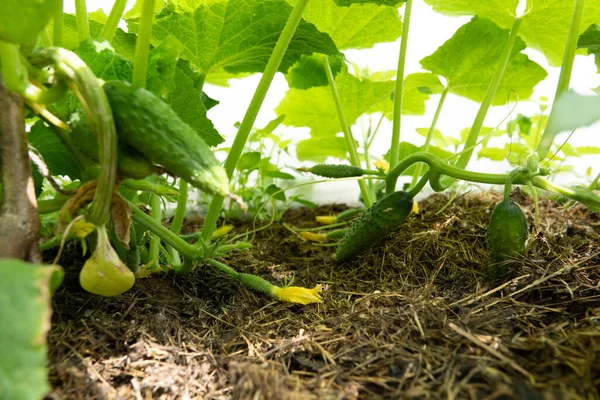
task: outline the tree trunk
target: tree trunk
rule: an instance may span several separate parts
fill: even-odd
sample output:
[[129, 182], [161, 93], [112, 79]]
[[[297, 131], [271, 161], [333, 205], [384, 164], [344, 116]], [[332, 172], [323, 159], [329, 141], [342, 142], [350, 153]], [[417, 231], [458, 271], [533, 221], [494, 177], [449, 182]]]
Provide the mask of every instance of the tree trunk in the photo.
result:
[[0, 258], [18, 258], [38, 263], [42, 261], [38, 243], [40, 224], [28, 150], [28, 144], [26, 131], [22, 98], [17, 94], [8, 92], [0, 75], [0, 174], [2, 181], [2, 202], [0, 210]]

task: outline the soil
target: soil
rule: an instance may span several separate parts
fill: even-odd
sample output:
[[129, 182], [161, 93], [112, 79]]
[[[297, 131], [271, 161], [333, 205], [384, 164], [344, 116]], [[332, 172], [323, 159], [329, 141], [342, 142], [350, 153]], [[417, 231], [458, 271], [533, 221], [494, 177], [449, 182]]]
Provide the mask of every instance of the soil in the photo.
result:
[[[132, 290], [114, 299], [89, 295], [78, 286], [78, 273], [84, 258], [72, 251], [60, 260], [68, 275], [54, 298], [53, 326], [49, 335], [51, 393], [47, 399], [515, 399], [600, 399], [600, 215], [579, 206], [566, 210], [550, 200], [541, 201], [538, 228], [533, 228], [527, 254], [508, 275], [493, 280], [486, 275], [487, 259], [486, 229], [489, 215], [500, 194], [435, 195], [419, 203], [421, 213], [412, 215], [401, 229], [351, 262], [339, 264], [333, 260], [334, 244], [318, 245], [304, 241], [293, 228], [315, 228], [314, 216], [334, 214], [346, 207], [332, 206], [287, 211], [281, 221], [263, 225], [251, 237], [254, 249], [230, 255], [224, 262], [238, 270], [257, 274], [279, 285], [291, 277], [301, 286], [323, 285], [323, 303], [304, 306], [283, 303], [245, 289], [241, 285], [208, 266], [199, 266], [192, 275], [181, 277], [170, 275], [139, 279]], [[533, 227], [533, 206], [528, 199], [517, 195], [519, 201]], [[233, 234], [243, 234], [254, 227], [251, 222], [236, 221]], [[203, 221], [197, 217], [186, 220], [187, 233], [198, 229]]]

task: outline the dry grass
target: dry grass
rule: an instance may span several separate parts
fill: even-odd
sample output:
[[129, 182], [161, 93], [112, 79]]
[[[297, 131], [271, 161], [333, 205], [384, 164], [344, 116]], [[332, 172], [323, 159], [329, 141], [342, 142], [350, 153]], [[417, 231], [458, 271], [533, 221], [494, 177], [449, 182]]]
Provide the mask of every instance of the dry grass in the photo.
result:
[[[447, 196], [436, 195], [420, 203], [422, 213], [409, 219], [401, 230], [351, 263], [337, 264], [332, 260], [333, 248], [308, 244], [278, 223], [257, 234], [253, 251], [233, 256], [226, 261], [236, 268], [277, 281], [293, 274], [298, 284], [309, 286], [319, 283], [325, 285], [324, 304], [304, 307], [273, 302], [269, 298], [251, 293], [207, 267], [187, 278], [163, 277], [138, 282], [134, 290], [116, 299], [101, 299], [82, 292], [76, 285], [76, 268], [55, 301], [54, 325], [51, 334], [51, 378], [55, 388], [51, 398], [196, 399], [468, 399], [600, 399], [600, 216], [580, 207], [565, 212], [547, 200], [541, 204], [540, 224], [533, 232], [528, 254], [510, 276], [494, 281], [487, 278], [486, 224], [498, 194], [460, 196], [449, 204]], [[287, 224], [313, 226], [313, 211], [290, 211], [284, 219]], [[531, 221], [531, 203], [519, 200]]]

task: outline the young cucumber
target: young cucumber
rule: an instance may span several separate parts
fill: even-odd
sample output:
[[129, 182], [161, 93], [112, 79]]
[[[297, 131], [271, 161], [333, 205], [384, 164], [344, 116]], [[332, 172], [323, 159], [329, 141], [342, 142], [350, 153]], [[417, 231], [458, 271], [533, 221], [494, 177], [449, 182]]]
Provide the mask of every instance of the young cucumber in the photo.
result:
[[405, 220], [410, 213], [413, 207], [413, 199], [407, 192], [395, 192], [381, 198], [355, 220], [352, 226], [345, 235], [337, 248], [336, 259], [341, 262], [349, 260], [378, 242], [397, 229]]
[[526, 219], [520, 207], [515, 203], [511, 201], [501, 201], [495, 207], [491, 215], [488, 227], [488, 240], [491, 264], [488, 271], [490, 275], [497, 276], [505, 274], [514, 264], [505, 262], [517, 256], [524, 254], [529, 233]]
[[352, 166], [348, 165], [324, 164], [317, 164], [305, 170], [315, 175], [331, 178], [340, 178], [357, 177], [363, 175], [363, 170], [359, 167]]
[[[72, 113], [69, 123], [71, 141], [82, 153], [93, 161], [97, 163], [99, 158], [99, 148], [97, 139], [92, 132], [91, 127], [87, 118], [82, 110]], [[118, 172], [120, 176], [136, 179], [142, 179], [152, 174], [154, 165], [141, 154], [130, 146], [124, 144], [122, 140], [119, 140], [118, 151]]]
[[124, 81], [109, 81], [104, 84], [105, 92], [111, 105], [120, 140], [135, 149], [153, 163], [163, 166], [168, 172], [185, 180], [195, 187], [210, 194], [225, 196], [229, 194], [229, 185], [227, 176], [225, 171], [209, 147], [190, 126], [183, 122], [175, 112], [165, 103], [150, 92], [142, 88], [136, 88]]

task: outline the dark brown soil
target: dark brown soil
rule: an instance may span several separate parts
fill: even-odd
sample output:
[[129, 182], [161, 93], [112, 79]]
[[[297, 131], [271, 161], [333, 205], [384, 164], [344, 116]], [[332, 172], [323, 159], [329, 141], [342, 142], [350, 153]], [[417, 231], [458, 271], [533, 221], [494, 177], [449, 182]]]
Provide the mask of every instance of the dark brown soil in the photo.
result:
[[[201, 266], [187, 277], [164, 276], [138, 280], [134, 289], [117, 298], [92, 296], [79, 288], [77, 275], [83, 259], [72, 254], [60, 263], [68, 269], [65, 283], [54, 298], [53, 326], [50, 335], [50, 376], [54, 389], [49, 399], [503, 399], [600, 399], [600, 215], [579, 206], [565, 211], [549, 200], [541, 203], [539, 227], [533, 229], [528, 254], [510, 275], [494, 280], [487, 277], [486, 225], [499, 194], [450, 196], [436, 195], [420, 203], [421, 214], [413, 215], [399, 231], [351, 263], [338, 264], [333, 261], [334, 247], [306, 243], [291, 227], [315, 227], [314, 216], [340, 211], [343, 207], [290, 210], [281, 221], [269, 225], [251, 237], [254, 249], [233, 255], [224, 261], [238, 270], [257, 274], [278, 284], [293, 276], [296, 284], [308, 287], [323, 284], [324, 303], [303, 306], [281, 303], [263, 295], [252, 293], [208, 266]], [[532, 206], [527, 199], [519, 199], [532, 226]], [[252, 228], [251, 224], [236, 223], [235, 235]], [[186, 226], [197, 230], [202, 220], [190, 218]]]

